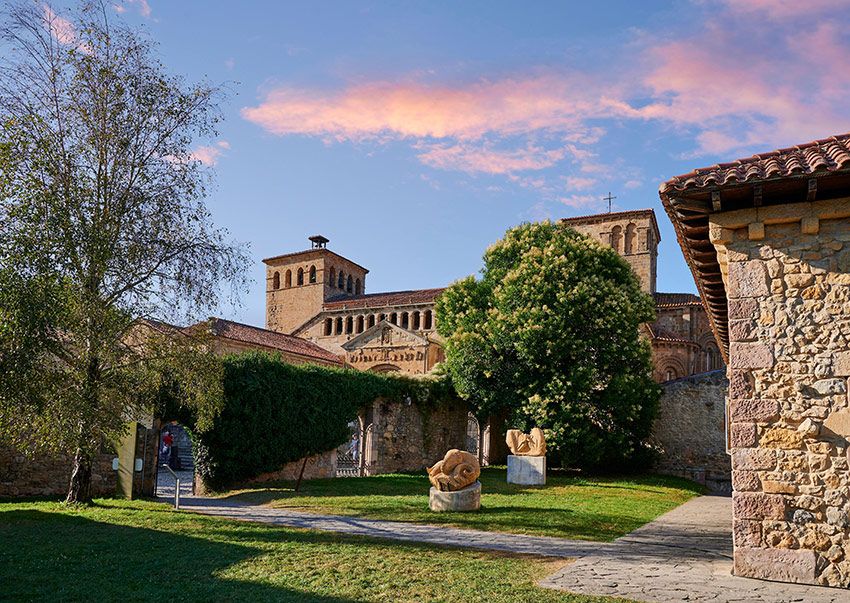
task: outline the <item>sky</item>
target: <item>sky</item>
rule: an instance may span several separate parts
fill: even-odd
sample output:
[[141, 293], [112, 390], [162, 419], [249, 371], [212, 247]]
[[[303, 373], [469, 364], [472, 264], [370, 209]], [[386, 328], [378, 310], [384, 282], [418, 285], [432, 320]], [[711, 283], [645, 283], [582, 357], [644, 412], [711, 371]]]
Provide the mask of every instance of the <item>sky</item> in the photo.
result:
[[252, 286], [239, 308], [221, 308], [224, 317], [264, 326], [264, 258], [307, 248], [310, 234], [326, 235], [330, 249], [370, 269], [366, 292], [441, 287], [481, 269], [483, 251], [509, 228], [522, 222], [591, 214], [607, 210], [604, 195], [614, 194], [614, 210], [654, 208], [661, 231], [658, 266], [658, 291], [697, 291], [656, 191], [664, 180], [692, 169], [850, 131], [850, 0], [735, 0], [498, 2], [494, 1], [287, 2], [283, 1], [113, 0], [114, 16], [146, 30], [170, 72], [224, 86], [228, 96], [220, 103], [224, 119], [217, 137], [196, 143], [195, 156], [216, 172], [208, 202], [216, 223], [250, 246]]

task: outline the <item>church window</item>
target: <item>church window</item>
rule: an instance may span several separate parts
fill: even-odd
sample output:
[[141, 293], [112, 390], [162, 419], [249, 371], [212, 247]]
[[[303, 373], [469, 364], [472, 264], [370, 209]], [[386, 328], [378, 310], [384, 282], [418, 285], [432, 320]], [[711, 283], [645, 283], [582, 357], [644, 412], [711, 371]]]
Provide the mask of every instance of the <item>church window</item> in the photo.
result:
[[367, 328], [372, 328], [375, 324], [375, 315], [371, 313], [368, 317], [367, 324]]
[[401, 316], [401, 326], [406, 329], [409, 328], [409, 316], [408, 312], [403, 312]]
[[324, 324], [324, 336], [328, 336], [332, 335], [333, 325], [333, 319], [331, 318], [326, 318]]
[[297, 285], [299, 286], [303, 286], [304, 284], [304, 270], [301, 268], [299, 268], [297, 274]]
[[668, 368], [665, 372], [665, 381], [669, 381], [673, 380], [677, 378], [677, 374], [676, 370], [672, 368]]
[[337, 285], [339, 289], [344, 289], [345, 280], [344, 273], [341, 269], [339, 272]]
[[276, 270], [273, 275], [273, 289], [276, 290], [280, 289], [280, 273]]
[[364, 318], [362, 315], [357, 317], [357, 325], [356, 332], [361, 334], [364, 330]]
[[636, 225], [633, 223], [629, 223], [626, 228], [625, 234], [624, 245], [624, 250], [625, 254], [632, 254], [634, 250], [634, 243], [636, 231]]
[[309, 282], [312, 283], [316, 283], [317, 281], [317, 270], [315, 266], [311, 266], [309, 272]]
[[347, 293], [352, 293], [353, 289], [353, 280], [351, 275], [350, 274], [347, 278], [347, 280], [346, 289]]
[[432, 329], [432, 314], [431, 310], [427, 310], [424, 312], [423, 325], [423, 329], [428, 330]]
[[389, 321], [390, 322], [395, 325], [399, 324], [398, 323], [397, 313], [391, 313]]
[[611, 239], [611, 245], [617, 252], [621, 252], [622, 227], [618, 225], [612, 228]]
[[285, 274], [285, 287], [289, 289], [292, 285], [292, 272], [291, 270], [287, 270]]
[[355, 282], [355, 294], [360, 296], [361, 292], [361, 281], [358, 277]]
[[338, 335], [342, 334], [343, 328], [343, 321], [342, 317], [337, 317], [336, 319], [335, 330], [335, 334]]
[[346, 334], [351, 334], [353, 331], [353, 317], [350, 316], [346, 318]]
[[412, 329], [415, 330], [419, 330], [420, 328], [420, 312], [417, 311], [412, 313]]
[[328, 283], [331, 287], [335, 286], [335, 279], [336, 275], [335, 268], [331, 267], [329, 271], [329, 274]]

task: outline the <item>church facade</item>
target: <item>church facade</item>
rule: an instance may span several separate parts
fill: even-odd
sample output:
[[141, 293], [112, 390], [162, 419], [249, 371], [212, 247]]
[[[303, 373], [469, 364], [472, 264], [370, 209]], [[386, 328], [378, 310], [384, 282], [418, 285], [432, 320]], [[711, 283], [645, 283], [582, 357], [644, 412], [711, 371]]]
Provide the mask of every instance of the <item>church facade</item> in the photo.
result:
[[[442, 341], [436, 330], [435, 302], [444, 288], [366, 294], [368, 269], [328, 249], [325, 236], [310, 236], [312, 248], [265, 259], [266, 271], [266, 329], [305, 339], [336, 355], [348, 366], [363, 370], [425, 374], [445, 358]], [[699, 297], [686, 293], [660, 293], [656, 291], [657, 255], [660, 234], [653, 209], [646, 209], [564, 219], [559, 222], [612, 247], [632, 266], [644, 290], [656, 299], [657, 319], [652, 325], [645, 325], [643, 334], [652, 342], [656, 381], [664, 382], [719, 368], [723, 364]]]

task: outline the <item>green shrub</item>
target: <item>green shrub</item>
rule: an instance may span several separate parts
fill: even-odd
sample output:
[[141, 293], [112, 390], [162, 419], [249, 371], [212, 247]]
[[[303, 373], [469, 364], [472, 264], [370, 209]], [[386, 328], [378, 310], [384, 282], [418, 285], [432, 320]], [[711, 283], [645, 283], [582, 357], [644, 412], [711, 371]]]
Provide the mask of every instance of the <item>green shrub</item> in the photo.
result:
[[196, 417], [182, 415], [193, 433], [196, 470], [208, 486], [214, 489], [222, 489], [260, 474], [280, 469], [283, 464], [332, 449], [346, 442], [349, 437], [348, 423], [357, 419], [358, 411], [377, 398], [401, 402], [410, 397], [421, 411], [456, 396], [448, 379], [419, 379], [310, 365], [293, 365], [285, 363], [276, 355], [253, 352], [223, 357], [224, 401], [222, 409], [212, 420], [211, 426], [203, 430], [196, 429]]

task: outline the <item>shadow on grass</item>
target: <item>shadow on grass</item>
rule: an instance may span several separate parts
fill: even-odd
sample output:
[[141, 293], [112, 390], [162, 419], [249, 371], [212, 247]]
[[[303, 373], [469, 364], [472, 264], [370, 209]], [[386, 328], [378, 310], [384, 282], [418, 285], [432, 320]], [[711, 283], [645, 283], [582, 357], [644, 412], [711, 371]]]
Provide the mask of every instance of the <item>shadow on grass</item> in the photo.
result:
[[219, 542], [151, 529], [110, 524], [63, 513], [50, 513], [34, 510], [0, 511], [0, 541], [4, 543], [0, 551], [0, 598], [8, 600], [150, 600], [154, 599], [227, 601], [246, 600], [275, 601], [315, 601], [329, 603], [341, 603], [346, 600], [253, 582], [220, 578], [215, 573], [262, 553], [255, 547]]

